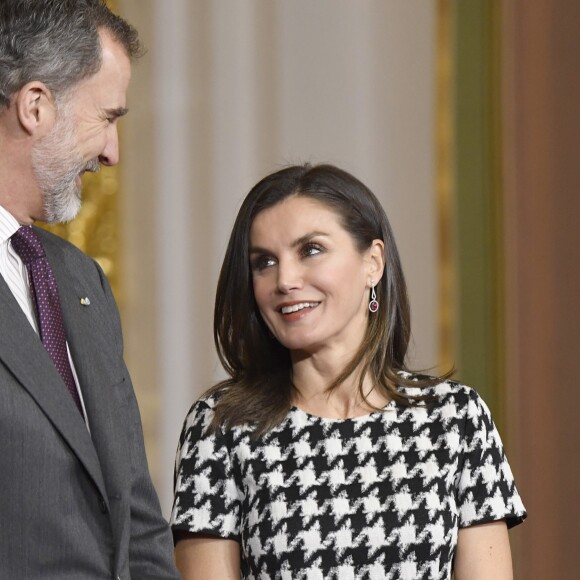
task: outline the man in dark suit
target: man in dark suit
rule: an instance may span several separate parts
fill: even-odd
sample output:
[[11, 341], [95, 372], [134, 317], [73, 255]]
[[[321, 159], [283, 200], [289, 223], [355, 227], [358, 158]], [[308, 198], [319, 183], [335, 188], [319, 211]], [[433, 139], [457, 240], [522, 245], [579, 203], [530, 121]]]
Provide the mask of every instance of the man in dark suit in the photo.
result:
[[120, 321], [108, 282], [99, 266], [69, 243], [31, 225], [36, 220], [55, 222], [72, 220], [81, 205], [81, 174], [118, 163], [117, 119], [126, 113], [126, 93], [131, 71], [130, 62], [140, 51], [136, 30], [108, 9], [103, 0], [0, 0], [0, 578], [12, 580], [179, 579], [173, 563], [172, 540], [148, 472], [139, 413], [131, 382], [123, 360]]

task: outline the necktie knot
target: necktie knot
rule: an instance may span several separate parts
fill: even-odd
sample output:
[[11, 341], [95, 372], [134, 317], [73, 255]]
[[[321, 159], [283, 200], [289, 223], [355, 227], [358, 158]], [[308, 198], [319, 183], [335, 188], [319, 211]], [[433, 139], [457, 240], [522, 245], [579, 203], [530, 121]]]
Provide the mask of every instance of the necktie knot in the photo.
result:
[[45, 256], [45, 252], [38, 236], [31, 226], [21, 226], [11, 237], [11, 242], [15, 251], [26, 265], [30, 264], [35, 260]]

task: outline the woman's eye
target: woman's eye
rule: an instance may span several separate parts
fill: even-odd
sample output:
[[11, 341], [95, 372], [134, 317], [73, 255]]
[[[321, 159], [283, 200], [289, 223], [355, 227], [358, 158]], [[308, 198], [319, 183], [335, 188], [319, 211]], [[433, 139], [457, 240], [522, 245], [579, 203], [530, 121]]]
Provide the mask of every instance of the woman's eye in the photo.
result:
[[307, 243], [302, 249], [302, 255], [306, 257], [311, 256], [317, 255], [323, 251], [323, 249], [319, 244], [311, 243]]
[[252, 269], [254, 270], [261, 271], [275, 264], [274, 258], [270, 256], [263, 255], [257, 257], [252, 260]]

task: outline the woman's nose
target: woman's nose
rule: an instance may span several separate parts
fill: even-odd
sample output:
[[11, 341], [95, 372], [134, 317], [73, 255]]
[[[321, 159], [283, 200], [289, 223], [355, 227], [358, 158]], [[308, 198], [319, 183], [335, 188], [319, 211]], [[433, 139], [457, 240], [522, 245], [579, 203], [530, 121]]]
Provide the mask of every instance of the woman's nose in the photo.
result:
[[278, 270], [277, 283], [278, 289], [282, 294], [287, 294], [294, 290], [302, 288], [303, 284], [302, 268], [293, 260], [281, 260], [278, 265]]

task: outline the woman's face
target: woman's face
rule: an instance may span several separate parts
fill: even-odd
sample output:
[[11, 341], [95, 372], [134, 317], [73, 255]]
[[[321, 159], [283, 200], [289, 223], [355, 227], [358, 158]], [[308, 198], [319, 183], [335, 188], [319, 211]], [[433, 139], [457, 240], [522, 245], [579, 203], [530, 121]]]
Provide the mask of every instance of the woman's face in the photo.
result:
[[312, 354], [333, 348], [339, 353], [351, 354], [361, 345], [367, 326], [370, 281], [377, 283], [383, 272], [383, 242], [377, 239], [361, 254], [357, 249], [351, 234], [344, 229], [337, 213], [324, 204], [308, 197], [292, 196], [255, 216], [250, 232], [250, 260], [255, 298], [262, 317], [276, 339], [288, 349]]

